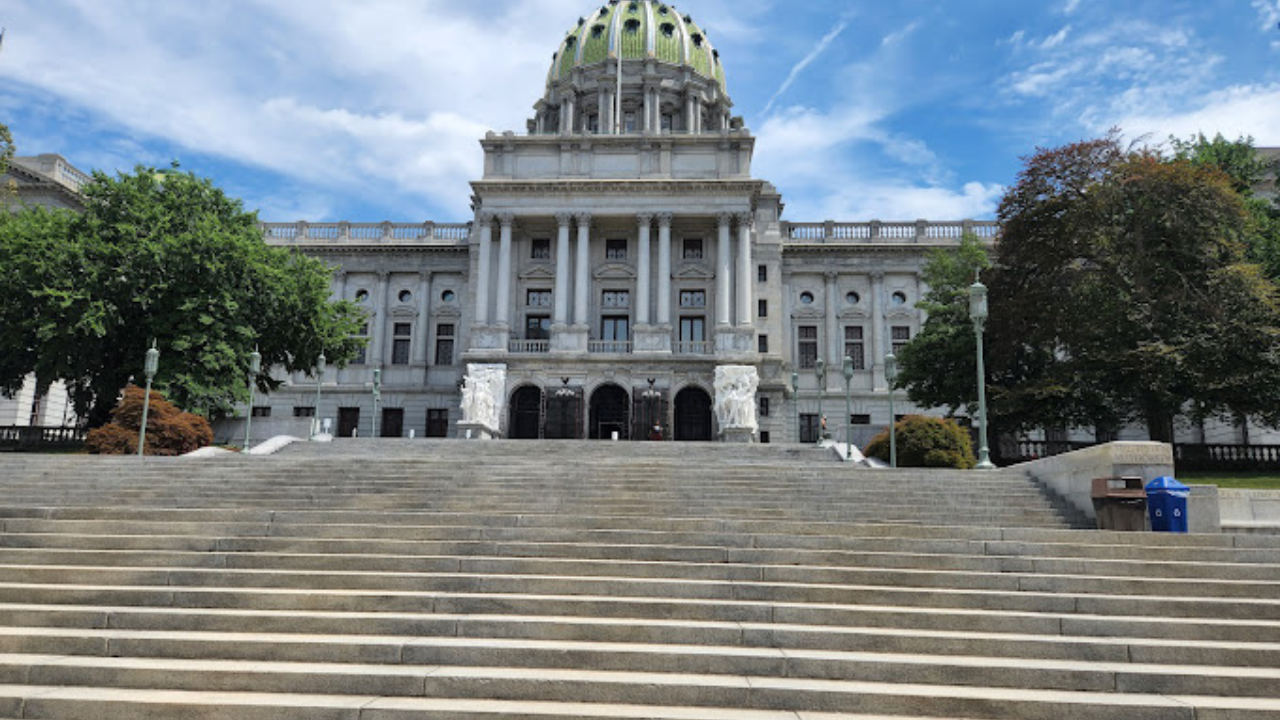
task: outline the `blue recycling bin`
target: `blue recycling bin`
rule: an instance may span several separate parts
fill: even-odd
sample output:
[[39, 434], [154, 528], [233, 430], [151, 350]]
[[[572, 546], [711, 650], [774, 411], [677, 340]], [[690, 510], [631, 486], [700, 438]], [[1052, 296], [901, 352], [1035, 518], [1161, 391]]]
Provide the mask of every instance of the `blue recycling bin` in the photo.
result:
[[1145, 486], [1148, 500], [1148, 509], [1152, 532], [1188, 533], [1187, 508], [1190, 488], [1171, 477], [1163, 476], [1155, 479]]

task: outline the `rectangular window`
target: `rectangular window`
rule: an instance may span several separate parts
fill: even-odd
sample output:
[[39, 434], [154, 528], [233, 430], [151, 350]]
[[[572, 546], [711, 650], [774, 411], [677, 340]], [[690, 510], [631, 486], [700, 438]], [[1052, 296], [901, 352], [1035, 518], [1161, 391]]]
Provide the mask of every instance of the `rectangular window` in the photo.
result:
[[817, 443], [819, 439], [820, 420], [818, 414], [800, 414], [800, 442], [805, 443]]
[[448, 415], [449, 411], [446, 409], [427, 409], [427, 415], [426, 436], [432, 438], [446, 438], [448, 435]]
[[253, 418], [264, 418], [271, 417], [271, 406], [254, 406], [252, 409], [251, 414]]
[[392, 365], [405, 365], [409, 363], [410, 357], [411, 331], [411, 324], [407, 323], [396, 323], [394, 326], [393, 338]]
[[441, 324], [437, 326], [437, 339], [435, 365], [439, 366], [449, 366], [453, 364], [455, 326], [453, 324]]
[[758, 302], [758, 317], [763, 318], [768, 318], [768, 301], [764, 299], [760, 299]]
[[703, 259], [703, 244], [701, 239], [685, 239], [683, 242], [683, 252], [682, 256], [684, 260], [699, 260]]
[[551, 260], [551, 242], [549, 238], [534, 238], [531, 242], [531, 258], [537, 260]]
[[602, 307], [605, 309], [626, 309], [630, 307], [630, 293], [626, 290], [607, 290], [602, 292]]
[[529, 289], [526, 295], [526, 303], [528, 307], [551, 307], [553, 303], [553, 295], [551, 290], [543, 289]]
[[911, 332], [910, 327], [904, 326], [894, 326], [891, 328], [892, 350], [896, 356], [901, 350], [911, 339]]
[[358, 365], [366, 364], [367, 360], [367, 354], [369, 327], [367, 323], [362, 325], [357, 337], [357, 339], [364, 341], [359, 347], [356, 357], [353, 361], [353, 364]]
[[799, 326], [798, 331], [798, 366], [802, 369], [815, 369], [818, 356], [817, 326]]
[[598, 134], [599, 130], [599, 116], [596, 114], [592, 114], [587, 117], [587, 131], [592, 134]]
[[871, 424], [871, 416], [868, 414], [855, 414], [850, 416], [850, 425], [860, 425], [865, 426]]
[[629, 340], [629, 318], [624, 316], [607, 316], [602, 318], [601, 340], [608, 341], [624, 342]]
[[759, 265], [757, 271], [757, 282], [764, 283], [768, 281], [768, 265]]
[[680, 320], [680, 342], [705, 342], [705, 318], [701, 317], [682, 317]]
[[762, 334], [757, 336], [758, 352], [762, 354], [767, 354], [769, 351], [768, 335]]
[[769, 417], [770, 413], [770, 402], [768, 397], [759, 397], [759, 415], [762, 417]]
[[703, 290], [686, 290], [680, 292], [680, 308], [706, 308], [706, 292]]
[[624, 239], [608, 239], [606, 242], [606, 260], [625, 260], [627, 257], [627, 241]]
[[759, 435], [761, 444], [771, 444], [771, 436], [769, 431], [760, 431]]
[[628, 134], [637, 132], [637, 120], [635, 112], [624, 113], [623, 131]]
[[316, 408], [311, 406], [307, 406], [303, 407], [295, 407], [293, 410], [293, 416], [296, 418], [304, 418], [315, 417], [316, 412]]
[[856, 370], [865, 370], [865, 358], [864, 331], [861, 326], [847, 326], [844, 328], [845, 336], [845, 355], [852, 359], [853, 367]]
[[550, 340], [550, 332], [551, 320], [550, 316], [526, 316], [526, 331], [525, 338], [528, 340]]
[[673, 130], [674, 122], [674, 118], [672, 114], [662, 114], [661, 119], [661, 130], [664, 132], [669, 133]]

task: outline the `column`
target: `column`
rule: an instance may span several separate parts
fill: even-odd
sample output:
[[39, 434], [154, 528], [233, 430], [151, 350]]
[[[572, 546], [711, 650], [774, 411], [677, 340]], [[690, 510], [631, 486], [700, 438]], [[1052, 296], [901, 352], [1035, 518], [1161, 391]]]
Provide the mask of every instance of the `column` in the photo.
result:
[[390, 271], [378, 271], [379, 282], [374, 297], [374, 315], [370, 348], [369, 365], [373, 367], [381, 367], [383, 363], [388, 314], [387, 310], [388, 306], [387, 297], [389, 290], [389, 279]]
[[838, 374], [843, 362], [842, 341], [838, 319], [838, 272], [826, 272], [825, 277], [825, 293], [826, 303], [825, 318], [826, 338], [828, 346], [826, 356], [829, 370], [827, 375]]
[[590, 325], [589, 311], [590, 267], [589, 243], [592, 216], [587, 212], [576, 215], [578, 226], [577, 256], [576, 263], [574, 321], [577, 325]]
[[659, 226], [658, 298], [657, 299], [658, 325], [671, 325], [672, 321], [670, 304], [671, 298], [672, 255], [671, 244], [671, 227], [674, 215], [670, 213], [663, 213], [656, 215]]
[[752, 327], [754, 323], [753, 292], [755, 277], [753, 270], [753, 259], [751, 245], [751, 232], [754, 216], [750, 213], [742, 213], [737, 216], [739, 234], [738, 253], [737, 258], [738, 262], [736, 280], [737, 302], [737, 322], [740, 327]]
[[493, 215], [485, 213], [480, 215], [480, 233], [478, 265], [475, 286], [476, 297], [475, 304], [475, 324], [480, 325], [489, 325], [489, 281]]
[[880, 272], [875, 272], [870, 275], [872, 280], [871, 307], [872, 360], [874, 373], [874, 384], [876, 389], [883, 389], [887, 387], [884, 375], [884, 358], [886, 354], [884, 331], [884, 320], [883, 313], [885, 305], [884, 292], [884, 274]]
[[719, 218], [719, 232], [717, 253], [716, 290], [716, 310], [717, 326], [728, 326], [732, 325], [731, 308], [732, 283], [731, 278], [732, 271], [731, 226], [733, 216], [728, 213], [720, 213]]
[[644, 113], [643, 126], [643, 131], [647, 133], [656, 132], [657, 128], [653, 124], [653, 90], [649, 87], [645, 87], [644, 92], [643, 115]]
[[427, 363], [427, 344], [429, 329], [429, 318], [432, 301], [431, 294], [433, 273], [429, 271], [421, 271], [419, 275], [418, 302], [418, 315], [411, 344], [413, 348], [411, 362], [416, 365], [422, 365]]
[[695, 106], [696, 100], [691, 91], [686, 98], [685, 123], [685, 129], [688, 134], [697, 134], [697, 129], [695, 123]]
[[556, 218], [559, 226], [557, 242], [554, 299], [554, 309], [553, 324], [563, 326], [568, 324], [568, 307], [571, 259], [570, 242], [570, 226], [573, 216], [569, 213], [557, 213]]
[[568, 116], [567, 133], [571, 134], [576, 131], [577, 123], [577, 118], [576, 95], [572, 93], [567, 99], [568, 110], [567, 112]]
[[496, 324], [509, 326], [510, 322], [512, 271], [512, 235], [514, 220], [514, 214], [504, 213], [498, 217], [501, 223], [498, 268], [496, 310]]
[[636, 289], [636, 317], [635, 321], [637, 325], [648, 325], [650, 321], [651, 254], [650, 241], [652, 214], [646, 213], [637, 214], [638, 228], [637, 242], [638, 246], [638, 255]]
[[347, 283], [347, 273], [345, 269], [340, 269], [335, 272], [334, 279], [336, 288], [334, 291], [334, 299], [340, 301], [346, 299]]

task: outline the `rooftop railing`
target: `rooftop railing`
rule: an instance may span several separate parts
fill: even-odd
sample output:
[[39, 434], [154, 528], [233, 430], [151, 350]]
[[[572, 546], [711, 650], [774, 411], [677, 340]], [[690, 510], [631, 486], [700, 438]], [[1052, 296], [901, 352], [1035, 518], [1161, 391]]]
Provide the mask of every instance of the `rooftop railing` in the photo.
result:
[[328, 243], [409, 243], [454, 244], [465, 241], [470, 237], [471, 223], [441, 224], [430, 222], [415, 224], [385, 222], [381, 223], [354, 223], [350, 222], [322, 223], [297, 222], [293, 223], [260, 223], [264, 236], [269, 240], [286, 243]]
[[782, 222], [782, 231], [785, 239], [796, 244], [891, 244], [930, 243], [946, 241], [958, 241], [964, 234], [969, 233], [983, 240], [994, 241], [999, 233], [999, 224], [994, 221], [976, 221], [972, 220], [941, 222], [920, 221], [913, 222], [890, 222], [874, 221], [863, 223], [841, 223], [830, 221], [819, 223]]

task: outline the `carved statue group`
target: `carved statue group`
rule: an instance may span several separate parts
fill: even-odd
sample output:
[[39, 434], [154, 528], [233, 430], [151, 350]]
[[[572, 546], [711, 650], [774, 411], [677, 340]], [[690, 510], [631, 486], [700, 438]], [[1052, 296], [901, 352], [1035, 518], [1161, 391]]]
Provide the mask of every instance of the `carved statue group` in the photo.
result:
[[721, 366], [716, 368], [715, 383], [715, 410], [721, 429], [746, 429], [755, 432], [758, 428], [756, 413], [756, 397], [759, 381], [759, 377], [756, 368], [747, 366]]
[[501, 407], [505, 392], [506, 377], [505, 366], [490, 366], [473, 364], [468, 366], [468, 373], [464, 380], [461, 409], [464, 423], [479, 425], [495, 432], [500, 426]]

